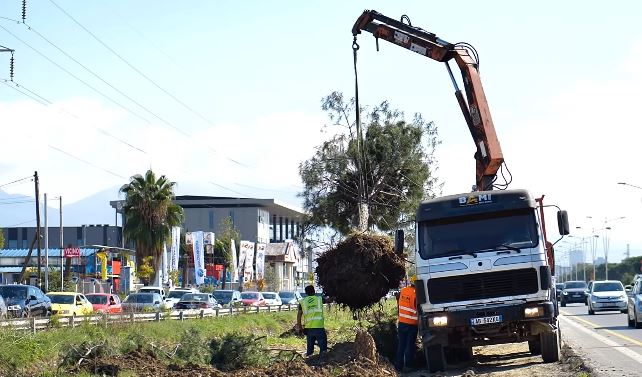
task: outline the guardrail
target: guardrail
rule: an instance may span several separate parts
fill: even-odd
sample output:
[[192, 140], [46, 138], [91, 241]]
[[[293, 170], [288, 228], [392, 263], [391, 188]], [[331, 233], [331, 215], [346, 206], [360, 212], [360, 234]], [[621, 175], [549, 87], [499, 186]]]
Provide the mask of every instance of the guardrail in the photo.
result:
[[242, 314], [279, 312], [297, 310], [298, 305], [282, 305], [278, 306], [235, 307], [216, 309], [195, 309], [148, 312], [128, 312], [108, 314], [100, 313], [83, 316], [75, 316], [36, 318], [37, 317], [25, 318], [13, 318], [0, 320], [0, 329], [29, 330], [33, 333], [40, 330], [44, 330], [57, 327], [74, 327], [84, 323], [96, 324], [101, 323], [120, 323], [149, 322], [165, 320], [181, 320], [212, 318]]

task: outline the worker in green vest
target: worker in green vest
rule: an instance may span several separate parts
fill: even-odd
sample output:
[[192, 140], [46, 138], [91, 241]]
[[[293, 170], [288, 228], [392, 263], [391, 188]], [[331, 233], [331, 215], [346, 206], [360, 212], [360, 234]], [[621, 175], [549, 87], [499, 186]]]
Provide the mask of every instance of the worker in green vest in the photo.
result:
[[[324, 326], [323, 306], [322, 297], [317, 296], [313, 285], [305, 286], [306, 297], [299, 300], [296, 330], [305, 332], [307, 343], [307, 349], [306, 356], [311, 356], [314, 351], [314, 345], [316, 341], [320, 347], [320, 356], [327, 351], [327, 335]], [[302, 317], [304, 322], [302, 327]]]

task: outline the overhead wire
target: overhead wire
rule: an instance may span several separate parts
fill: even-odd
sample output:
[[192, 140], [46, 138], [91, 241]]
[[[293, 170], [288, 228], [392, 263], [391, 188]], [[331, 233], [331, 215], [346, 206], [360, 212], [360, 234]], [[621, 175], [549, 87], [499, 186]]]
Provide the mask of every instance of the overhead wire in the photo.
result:
[[[189, 138], [196, 138], [171, 122], [165, 119], [149, 109], [110, 83], [105, 80], [99, 75], [90, 69], [47, 38], [30, 25], [8, 17], [0, 16], [0, 18], [14, 22], [23, 24], [28, 30], [33, 32], [68, 58], [73, 61], [95, 77], [151, 115], [169, 127], [173, 129], [182, 135]], [[58, 8], [99, 42], [123, 61], [147, 79], [151, 80], [112, 49], [108, 46], [60, 7], [52, 1]], [[14, 34], [8, 32], [17, 39], [50, 61], [50, 62], [91, 88], [96, 92], [96, 89], [58, 65], [41, 53], [20, 39]], [[239, 161], [226, 156], [222, 156], [227, 160], [237, 165], [248, 168], [248, 165]], [[219, 153], [209, 146], [205, 147], [213, 154]], [[136, 114], [139, 118], [143, 119], [147, 124], [152, 122]], [[156, 84], [159, 88], [167, 93], [171, 96], [172, 95]], [[133, 112], [125, 108], [131, 113]], [[212, 125], [214, 124], [208, 121]]]
[[0, 24], [0, 29], [2, 29], [19, 41], [28, 47], [39, 55], [60, 69], [98, 94], [126, 111], [132, 115], [140, 119], [149, 124], [152, 123], [147, 119], [128, 108], [106, 94], [94, 87], [54, 61], [44, 54], [23, 40], [6, 28]]
[[162, 87], [152, 79], [132, 64], [113, 49], [72, 16], [53, 0], [48, 0], [57, 8], [77, 25], [95, 39], [99, 43], [117, 57], [124, 63], [149, 82], [182, 106], [190, 112], [214, 127], [214, 124], [204, 116], [194, 109], [179, 99], [171, 93]]
[[8, 186], [13, 184], [18, 183], [22, 181], [33, 179], [33, 176], [30, 176], [23, 178], [6, 183], [0, 185], [0, 189], [2, 187]]
[[[53, 105], [53, 102], [49, 100], [20, 84], [15, 81], [10, 81], [6, 79], [0, 79], [0, 82], [28, 97], [44, 106], [49, 106]], [[92, 125], [96, 131], [101, 133], [119, 142], [128, 147], [144, 154], [148, 154], [146, 151], [115, 135], [107, 131], [102, 128]], [[60, 112], [79, 120], [82, 119], [75, 114], [65, 109], [58, 109]], [[28, 94], [20, 90], [22, 89], [30, 94]]]

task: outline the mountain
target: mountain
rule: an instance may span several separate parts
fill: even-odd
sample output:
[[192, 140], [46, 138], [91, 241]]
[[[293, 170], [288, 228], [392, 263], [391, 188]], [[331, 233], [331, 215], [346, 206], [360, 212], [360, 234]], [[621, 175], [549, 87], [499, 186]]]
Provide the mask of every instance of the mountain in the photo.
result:
[[[115, 211], [109, 206], [109, 201], [118, 199], [118, 187], [102, 190], [95, 194], [76, 202], [64, 206], [64, 197], [63, 199], [63, 224], [66, 226], [76, 226], [86, 224], [114, 224], [115, 216]], [[19, 226], [28, 227], [36, 227], [35, 202], [34, 197], [17, 194], [10, 194], [0, 190], [0, 228], [5, 227], [15, 227]], [[47, 215], [50, 226], [58, 226], [59, 222], [59, 208], [48, 206], [48, 211]], [[41, 210], [41, 226], [44, 226], [44, 210]]]

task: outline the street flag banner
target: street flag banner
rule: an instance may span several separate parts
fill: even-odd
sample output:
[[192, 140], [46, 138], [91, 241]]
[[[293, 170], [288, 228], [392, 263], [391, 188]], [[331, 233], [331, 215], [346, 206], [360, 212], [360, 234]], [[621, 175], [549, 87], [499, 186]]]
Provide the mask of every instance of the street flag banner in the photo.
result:
[[180, 233], [181, 228], [177, 226], [172, 228], [171, 233], [172, 239], [171, 237], [170, 257], [170, 261], [168, 270], [171, 271], [178, 270], [179, 255], [180, 247]]
[[204, 236], [202, 231], [198, 231], [196, 232], [192, 232], [193, 250], [194, 259], [195, 277], [195, 284], [200, 285], [204, 284], [205, 273], [206, 273], [204, 262], [204, 253], [203, 236]]
[[204, 245], [214, 245], [215, 243], [215, 233], [211, 232], [204, 232]]
[[234, 282], [238, 281], [238, 265], [236, 249], [235, 245], [235, 241], [233, 238], [230, 243], [230, 251], [232, 258], [232, 262], [230, 267], [231, 273], [231, 281]]
[[241, 250], [245, 249], [245, 258], [243, 274], [244, 278], [244, 281], [252, 281], [253, 279], [254, 265], [253, 267], [254, 259], [254, 243], [250, 241], [241, 241]]
[[247, 252], [246, 248], [243, 243], [247, 241], [240, 241], [238, 262], [237, 271], [239, 278], [244, 275], [244, 268], [246, 256], [246, 252]]
[[260, 280], [264, 278], [264, 268], [265, 258], [266, 244], [262, 243], [257, 243], [256, 246], [256, 280]]
[[166, 243], [163, 243], [162, 259], [161, 264], [162, 275], [161, 276], [161, 284], [165, 285], [169, 283], [168, 264], [168, 252]]

